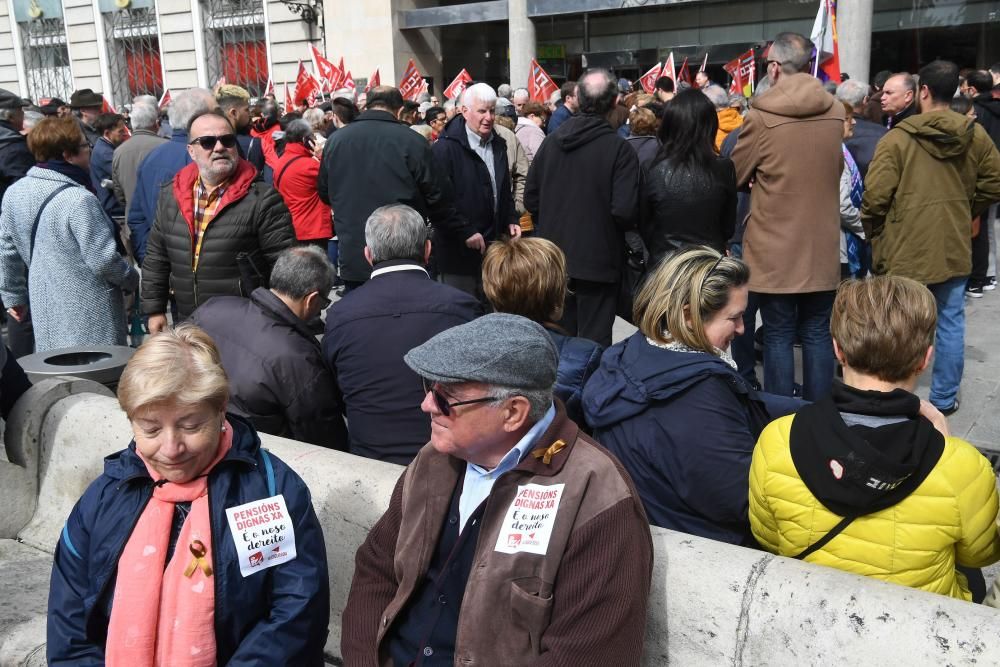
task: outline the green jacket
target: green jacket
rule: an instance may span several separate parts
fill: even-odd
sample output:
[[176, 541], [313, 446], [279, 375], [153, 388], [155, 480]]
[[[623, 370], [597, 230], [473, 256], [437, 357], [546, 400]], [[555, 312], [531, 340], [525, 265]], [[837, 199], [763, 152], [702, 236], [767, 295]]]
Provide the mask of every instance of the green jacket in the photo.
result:
[[891, 130], [879, 142], [865, 179], [865, 190], [862, 207], [862, 221], [873, 248], [873, 271], [878, 274], [902, 275], [931, 285], [971, 273], [971, 221], [993, 202], [1000, 200], [1000, 154], [983, 128], [970, 119], [949, 110], [924, 112], [910, 117]]

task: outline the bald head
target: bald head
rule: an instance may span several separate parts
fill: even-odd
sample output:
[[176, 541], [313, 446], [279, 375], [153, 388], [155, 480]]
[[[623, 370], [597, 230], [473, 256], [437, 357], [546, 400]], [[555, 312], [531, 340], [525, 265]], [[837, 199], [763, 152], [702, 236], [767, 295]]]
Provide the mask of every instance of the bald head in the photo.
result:
[[916, 81], [909, 73], [900, 73], [892, 76], [885, 83], [881, 100], [882, 111], [889, 115], [897, 115], [913, 104], [916, 93]]
[[577, 94], [580, 113], [604, 116], [614, 107], [618, 94], [617, 83], [608, 71], [600, 68], [589, 70], [582, 75], [577, 84]]

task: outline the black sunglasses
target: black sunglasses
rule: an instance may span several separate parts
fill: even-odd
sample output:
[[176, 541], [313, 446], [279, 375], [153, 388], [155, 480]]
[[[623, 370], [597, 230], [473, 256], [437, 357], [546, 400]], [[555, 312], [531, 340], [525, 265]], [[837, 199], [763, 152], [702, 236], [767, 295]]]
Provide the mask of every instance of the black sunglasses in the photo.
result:
[[229, 149], [234, 147], [237, 142], [236, 134], [224, 134], [226, 135], [214, 136], [208, 135], [196, 138], [190, 141], [189, 145], [197, 144], [203, 149], [207, 151], [213, 150], [217, 143], [221, 143], [223, 147]]
[[317, 292], [317, 297], [319, 301], [320, 305], [320, 311], [325, 311], [332, 303], [332, 301], [321, 293]]
[[484, 403], [498, 400], [496, 397], [488, 396], [480, 398], [454, 402], [449, 403], [448, 398], [434, 388], [434, 383], [428, 383], [427, 378], [422, 378], [423, 388], [425, 393], [431, 393], [437, 408], [446, 417], [451, 415], [451, 408], [466, 405]]

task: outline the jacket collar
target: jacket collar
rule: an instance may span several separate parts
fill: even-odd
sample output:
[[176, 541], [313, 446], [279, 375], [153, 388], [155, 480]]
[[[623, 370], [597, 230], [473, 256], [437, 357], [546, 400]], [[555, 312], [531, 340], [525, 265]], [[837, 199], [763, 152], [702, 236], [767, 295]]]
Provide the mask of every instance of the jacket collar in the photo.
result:
[[284, 154], [293, 156], [312, 157], [313, 154], [311, 150], [301, 143], [287, 143], [285, 146]]
[[390, 122], [396, 124], [400, 124], [399, 121], [392, 113], [378, 109], [371, 109], [363, 112], [356, 118], [354, 122], [363, 121], [375, 121]]
[[[386, 275], [389, 273], [396, 273], [400, 271], [411, 271], [415, 277], [430, 277], [426, 269], [423, 265], [412, 260], [403, 259], [397, 260], [388, 260], [377, 264], [373, 267], [372, 278], [376, 278], [382, 275]], [[392, 271], [381, 271], [384, 269], [392, 269]]]
[[[173, 193], [178, 204], [180, 211], [188, 225], [190, 233], [194, 236], [194, 198], [193, 189], [199, 174], [197, 163], [191, 162], [179, 171], [173, 180]], [[242, 158], [238, 158], [235, 172], [223, 195], [216, 212], [216, 217], [229, 205], [244, 198], [252, 186], [256, 177], [256, 169], [248, 162]]]
[[187, 145], [188, 139], [188, 134], [186, 129], [177, 128], [173, 128], [171, 134], [170, 140], [175, 142], [182, 143]]
[[553, 398], [556, 409], [556, 414], [551, 424], [535, 442], [534, 447], [513, 470], [524, 471], [536, 476], [554, 476], [560, 472], [571, 454], [577, 440], [581, 435], [579, 426], [567, 417], [565, 407], [559, 398]]
[[[255, 466], [257, 452], [261, 446], [260, 438], [248, 420], [227, 411], [226, 418], [233, 427], [233, 443], [231, 449], [218, 465], [234, 463]], [[105, 474], [112, 479], [128, 482], [142, 479], [151, 480], [145, 465], [135, 451], [136, 446], [134, 438], [124, 450], [105, 457]]]
[[[469, 145], [469, 136], [466, 127], [465, 119], [460, 115], [456, 115], [445, 127], [441, 134], [440, 138], [457, 142], [460, 146], [471, 153], [475, 153]], [[502, 152], [506, 152], [506, 142], [497, 132], [494, 127], [491, 139], [493, 150]], [[497, 174], [498, 180], [501, 174]]]
[[249, 299], [260, 308], [267, 315], [294, 330], [318, 349], [320, 348], [320, 344], [308, 327], [299, 317], [295, 315], [281, 299], [267, 288], [261, 287], [255, 289]]
[[0, 141], [9, 141], [19, 139], [26, 141], [25, 137], [15, 130], [12, 125], [3, 121], [0, 121]]

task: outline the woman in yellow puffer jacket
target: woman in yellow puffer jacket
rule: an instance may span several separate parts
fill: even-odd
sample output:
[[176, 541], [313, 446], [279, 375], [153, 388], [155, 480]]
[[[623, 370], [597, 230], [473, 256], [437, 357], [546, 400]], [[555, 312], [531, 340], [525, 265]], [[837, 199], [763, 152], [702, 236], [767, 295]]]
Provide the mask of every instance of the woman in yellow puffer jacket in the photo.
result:
[[840, 285], [830, 321], [835, 353], [844, 370], [844, 383], [836, 382], [830, 395], [792, 415], [772, 422], [760, 436], [751, 461], [749, 510], [752, 532], [763, 548], [783, 556], [795, 557], [874, 578], [971, 601], [967, 579], [955, 566], [979, 568], [1000, 560], [1000, 539], [997, 528], [998, 499], [994, 473], [988, 461], [969, 443], [948, 435], [946, 419], [934, 408], [911, 393], [920, 374], [931, 361], [936, 320], [936, 302], [926, 287], [906, 278], [883, 276]]

